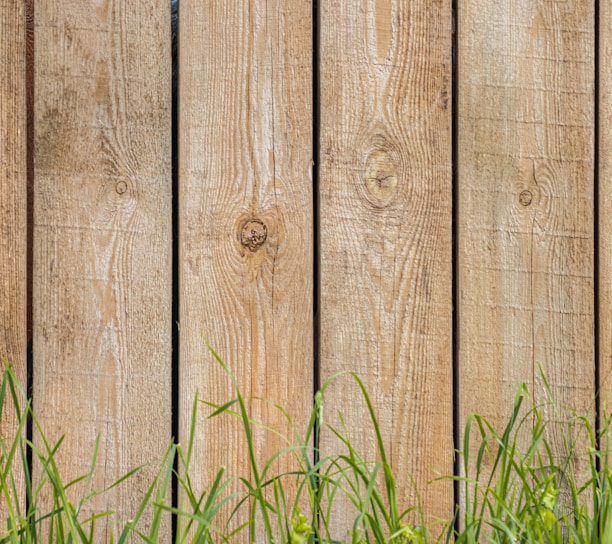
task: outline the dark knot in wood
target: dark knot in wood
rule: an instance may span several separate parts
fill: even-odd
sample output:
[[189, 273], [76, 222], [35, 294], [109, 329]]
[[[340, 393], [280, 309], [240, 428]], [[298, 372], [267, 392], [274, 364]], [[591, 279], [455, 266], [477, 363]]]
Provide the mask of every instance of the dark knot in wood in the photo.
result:
[[127, 183], [124, 181], [120, 181], [116, 184], [115, 188], [116, 192], [121, 195], [125, 193], [127, 193], [126, 192], [128, 188]]
[[243, 246], [249, 249], [249, 251], [254, 252], [258, 250], [263, 244], [267, 237], [267, 227], [260, 219], [250, 219], [243, 225], [241, 233], [241, 242]]
[[528, 190], [525, 190], [520, 193], [519, 197], [519, 201], [521, 205], [525, 206], [525, 207], [530, 205], [532, 201], [533, 197], [532, 193]]

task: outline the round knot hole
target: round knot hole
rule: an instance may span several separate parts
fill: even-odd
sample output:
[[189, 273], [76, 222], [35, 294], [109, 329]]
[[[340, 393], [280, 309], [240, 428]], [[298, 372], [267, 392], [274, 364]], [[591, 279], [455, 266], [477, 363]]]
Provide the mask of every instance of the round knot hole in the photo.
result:
[[252, 252], [256, 252], [264, 243], [267, 237], [267, 227], [260, 219], [250, 219], [243, 225], [241, 233], [241, 242], [243, 246], [247, 248]]
[[128, 187], [126, 182], [124, 181], [119, 181], [116, 185], [115, 187], [116, 191], [119, 195], [122, 195], [127, 192]]
[[528, 206], [532, 203], [533, 197], [532, 193], [528, 190], [525, 190], [520, 193], [519, 197], [519, 201], [522, 206]]

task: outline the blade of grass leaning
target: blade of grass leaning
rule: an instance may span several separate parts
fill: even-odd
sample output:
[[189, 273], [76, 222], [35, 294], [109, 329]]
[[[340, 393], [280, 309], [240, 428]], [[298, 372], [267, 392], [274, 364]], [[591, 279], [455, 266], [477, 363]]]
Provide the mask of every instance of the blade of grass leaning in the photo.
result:
[[27, 419], [27, 412], [25, 410], [19, 419], [17, 430], [9, 451], [7, 451], [4, 440], [0, 440], [3, 464], [1, 480], [2, 496], [4, 496], [8, 516], [10, 520], [15, 520], [21, 517], [19, 502], [19, 494], [16, 487], [16, 483], [13, 474], [14, 467], [13, 462], [17, 452], [21, 447], [23, 434]]
[[3, 488], [8, 480], [12, 493], [12, 501], [9, 495], [5, 495], [6, 504], [11, 512], [10, 517], [13, 521], [13, 525], [17, 528], [25, 527], [24, 531], [28, 538], [36, 537], [35, 517], [26, 511], [25, 519], [22, 515], [21, 496], [17, 489], [16, 481], [14, 473], [14, 460], [18, 449], [20, 453], [20, 467], [23, 472], [23, 480], [25, 484], [26, 500], [26, 505], [32, 505], [32, 494], [30, 472], [27, 456], [27, 440], [24, 433], [24, 429], [31, 414], [31, 402], [20, 385], [12, 366], [3, 358], [4, 368], [1, 392], [2, 399], [0, 412], [4, 413], [4, 408], [6, 404], [6, 390], [10, 391], [11, 406], [19, 422], [9, 453], [7, 455], [4, 441], [2, 439], [2, 446], [5, 462], [5, 470], [2, 475]]
[[[18, 425], [8, 452], [4, 439], [0, 437], [0, 443], [3, 464], [1, 477], [2, 483], [2, 496], [4, 496], [8, 516], [15, 526], [19, 526], [21, 517], [20, 495], [17, 490], [16, 482], [14, 476], [14, 460], [18, 451], [22, 452], [25, 440], [24, 431], [30, 411], [31, 403], [24, 395], [11, 366], [6, 359], [2, 359], [4, 368], [0, 390], [0, 419], [4, 416], [8, 388], [10, 391], [11, 407], [15, 413]], [[26, 462], [23, 466], [25, 480], [27, 485], [28, 467]], [[21, 406], [22, 398], [25, 403], [24, 409]], [[20, 459], [23, 463], [23, 454]]]
[[[74, 507], [68, 498], [66, 492], [67, 486], [63, 484], [59, 470], [55, 460], [55, 455], [64, 439], [63, 435], [52, 448], [49, 443], [40, 426], [36, 418], [33, 415], [32, 420], [44, 447], [44, 452], [33, 444], [30, 443], [33, 453], [40, 462], [43, 470], [47, 476], [52, 487], [54, 498], [57, 502], [58, 507], [63, 511], [64, 516], [56, 516], [55, 520], [57, 530], [61, 533], [61, 538], [64, 542], [68, 537], [75, 542], [81, 541], [86, 542], [88, 537], [78, 521]], [[68, 525], [68, 531], [65, 535], [63, 525], [64, 519]]]
[[[511, 494], [511, 475], [512, 465], [509, 466], [509, 452], [514, 451], [515, 445], [512, 438], [512, 433], [516, 427], [517, 421], [525, 421], [519, 418], [526, 391], [524, 384], [519, 384], [510, 417], [501, 437], [485, 418], [479, 416], [476, 419], [481, 427], [481, 433], [490, 436], [489, 443], [496, 443], [497, 449], [493, 464], [488, 476], [485, 487], [486, 491], [478, 519], [477, 530], [474, 536], [479, 540], [482, 531], [484, 514], [487, 508], [493, 517], [506, 511], [506, 505], [503, 501], [497, 500], [491, 501], [490, 496], [504, 497]], [[498, 480], [494, 486], [494, 479], [497, 474]]]
[[[272, 485], [272, 494], [274, 502], [274, 510], [277, 514], [275, 517], [276, 521], [277, 535], [278, 533], [281, 542], [289, 538], [290, 530], [289, 521], [286, 512], [286, 499], [281, 478], [274, 475], [270, 478], [268, 485]], [[262, 472], [262, 477], [265, 478], [265, 468]], [[264, 482], [265, 487], [268, 482]], [[286, 538], [282, 538], [286, 535]]]
[[[316, 491], [317, 484], [316, 473], [312, 471], [312, 464], [315, 456], [313, 447], [308, 445], [311, 438], [316, 419], [316, 414], [321, 412], [318, 408], [322, 396], [318, 395], [315, 399], [315, 404], [304, 438], [300, 436], [288, 412], [281, 406], [266, 399], [253, 396], [254, 400], [266, 403], [274, 409], [279, 410], [291, 430], [291, 434], [298, 444], [293, 446], [288, 436], [281, 432], [266, 425], [262, 422], [248, 418], [251, 426], [260, 428], [279, 437], [287, 446], [278, 450], [264, 463], [260, 471], [260, 476], [262, 483], [262, 489], [273, 487], [275, 503], [270, 512], [277, 514], [276, 521], [279, 534], [287, 532], [297, 510], [301, 495], [305, 489], [304, 482], [298, 484], [297, 493], [290, 509], [284, 494], [283, 481], [290, 477], [299, 479], [301, 475], [309, 478], [307, 483], [309, 502], [311, 506], [311, 525], [315, 523], [317, 517], [314, 513], [318, 508]], [[207, 418], [214, 417], [225, 414], [242, 419], [241, 411], [231, 410], [232, 406], [238, 403], [238, 399], [236, 398], [220, 406], [214, 403], [202, 400], [202, 403], [215, 409]], [[285, 455], [292, 455], [298, 466], [298, 470], [276, 475], [271, 472], [273, 465], [278, 458]], [[313, 455], [313, 460], [309, 456]]]
[[[224, 505], [238, 496], [238, 493], [224, 495], [225, 491], [232, 479], [227, 479], [223, 480], [225, 469], [222, 467], [218, 472], [210, 489], [202, 494], [197, 501], [194, 498], [191, 511], [187, 511], [184, 506], [179, 508], [163, 506], [163, 508], [177, 516], [179, 523], [183, 517], [189, 521], [184, 527], [181, 523], [182, 530], [177, 532], [176, 543], [183, 542], [188, 538], [191, 538], [190, 542], [206, 542], [213, 531], [220, 538], [225, 538], [219, 532], [213, 522], [215, 515]], [[189, 533], [195, 522], [196, 528], [195, 533], [190, 537]], [[189, 489], [189, 495], [194, 496], [193, 491]]]
[[223, 505], [227, 503], [238, 495], [238, 493], [230, 494], [220, 499], [225, 489], [231, 481], [230, 479], [223, 480], [225, 472], [225, 467], [221, 467], [217, 473], [212, 485], [207, 494], [202, 510], [198, 512], [197, 520], [198, 522], [198, 528], [195, 534], [196, 541], [200, 541], [204, 535], [208, 535], [214, 527], [213, 520], [217, 512], [221, 509]]
[[396, 493], [396, 486], [395, 479], [393, 475], [391, 467], [387, 459], [384, 443], [374, 408], [368, 393], [363, 382], [355, 372], [348, 373], [355, 379], [361, 391], [363, 397], [366, 403], [370, 418], [372, 424], [375, 432], [377, 445], [382, 465], [383, 470], [388, 503], [393, 529], [399, 525], [399, 514]]
[[[345, 430], [344, 434], [329, 424], [326, 427], [347, 447], [347, 455], [338, 455], [338, 459], [343, 461], [350, 472], [353, 476], [353, 480], [346, 479], [353, 494], [345, 493], [359, 511], [363, 511], [362, 498], [363, 494], [361, 486], [364, 485], [367, 489], [371, 481], [371, 474], [368, 468], [368, 464], [360, 455], [352, 444], [346, 432], [346, 426], [343, 416], [338, 413], [342, 425]], [[398, 513], [394, 519], [393, 508], [385, 505], [383, 498], [376, 486], [368, 496], [368, 504], [371, 508], [377, 524], [381, 524], [379, 516], [382, 516], [389, 533], [393, 533], [401, 528], [401, 524]], [[384, 468], [384, 460], [379, 463], [373, 464], [377, 472], [380, 468]], [[389, 480], [385, 479], [386, 485], [389, 485]], [[387, 492], [387, 501], [390, 496]], [[347, 472], [343, 471], [345, 477]], [[397, 502], [395, 506], [397, 512]], [[396, 495], [392, 494], [392, 498]]]
[[[194, 542], [209, 538], [210, 530], [217, 530], [212, 523], [212, 518], [221, 507], [238, 496], [238, 493], [229, 495], [219, 501], [221, 494], [230, 483], [231, 479], [220, 482], [225, 472], [224, 466], [219, 470], [210, 490], [203, 492], [197, 499], [192, 488], [189, 472], [194, 442], [197, 419], [197, 408], [200, 401], [198, 392], [196, 392], [191, 414], [191, 424], [187, 447], [187, 453], [185, 457], [179, 444], [177, 450], [180, 466], [176, 475], [183, 500], [186, 498], [191, 509], [190, 513], [185, 510], [185, 503], [179, 508], [170, 509], [177, 517], [177, 542], [183, 542], [189, 535], [194, 523], [197, 522], [198, 527], [193, 537]], [[224, 407], [229, 412], [229, 407], [237, 402], [237, 398]], [[217, 415], [224, 412], [219, 410]]]
[[163, 460], [161, 470], [164, 474], [161, 484], [157, 487], [156, 496], [153, 504], [154, 508], [154, 512], [149, 532], [149, 539], [154, 543], [158, 541], [159, 537], [159, 532], [162, 521], [162, 516], [165, 511], [163, 507], [167, 499], [171, 483], [174, 470], [174, 461], [176, 454], [176, 445], [172, 444]]
[[[196, 501], [195, 495], [192, 491], [191, 481], [189, 475], [194, 444], [197, 421], [197, 412], [198, 406], [199, 390], [196, 389], [194, 400], [192, 404], [190, 423], [190, 429], [188, 437], [186, 456], [183, 453], [183, 449], [180, 444], [177, 444], [177, 452], [179, 464], [182, 470], [178, 470], [176, 476], [184, 495], [179, 494], [179, 501], [183, 501], [186, 495], [193, 510], [195, 512], [204, 496], [202, 493], [199, 501]], [[191, 525], [190, 521], [185, 529], [182, 526], [182, 518], [177, 518], [177, 536], [183, 534], [187, 537]]]
[[[334, 457], [333, 464], [337, 466], [340, 479], [348, 483], [346, 487], [340, 484], [337, 476], [334, 485], [337, 491], [341, 491], [352, 503], [357, 511], [353, 529], [353, 535], [362, 534], [367, 538], [369, 534], [368, 528], [375, 534], [382, 534], [381, 515], [389, 533], [394, 533], [388, 512], [377, 486], [376, 479], [382, 463], [373, 463], [373, 470], [368, 469], [368, 464], [353, 450], [348, 455], [340, 454]], [[359, 531], [359, 524], [363, 525], [363, 531]], [[331, 511], [331, 503], [328, 509], [328, 515]], [[353, 448], [348, 440], [349, 449]], [[351, 474], [352, 478], [347, 477], [347, 473]]]
[[255, 485], [254, 490], [254, 497], [257, 503], [259, 503], [264, 525], [266, 536], [271, 543], [274, 538], [271, 523], [268, 512], [268, 505], [265, 499], [261, 485], [261, 480], [256, 458], [250, 421], [244, 400], [235, 378], [227, 365], [222, 360], [212, 347], [207, 342], [207, 347], [215, 359], [221, 366], [230, 379], [234, 387], [240, 408], [242, 418], [243, 428], [247, 442], [249, 459]]
[[[169, 459], [173, 459], [173, 453], [176, 447], [174, 444], [171, 444], [164, 455], [161, 465], [152, 482], [149, 486], [143, 498], [140, 503], [136, 512], [132, 520], [129, 520], [124, 526], [117, 542], [119, 544], [124, 544], [131, 536], [133, 532], [138, 534], [136, 527], [142, 516], [151, 503], [151, 499], [158, 485], [161, 475], [169, 463], [171, 467], [172, 465]], [[125, 478], [119, 480], [123, 481]]]

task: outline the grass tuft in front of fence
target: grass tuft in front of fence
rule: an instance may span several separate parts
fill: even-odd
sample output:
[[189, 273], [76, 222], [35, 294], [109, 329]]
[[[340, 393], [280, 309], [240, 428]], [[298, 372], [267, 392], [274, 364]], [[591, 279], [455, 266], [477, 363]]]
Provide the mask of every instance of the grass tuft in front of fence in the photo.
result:
[[[394, 475], [367, 388], [356, 374], [348, 372], [330, 377], [317, 394], [307, 428], [299, 433], [285, 408], [276, 405], [291, 425], [293, 436], [282, 436], [287, 446], [264, 461], [257, 459], [252, 437], [255, 426], [278, 435], [277, 431], [248, 416], [247, 403], [236, 385], [235, 398], [220, 406], [199, 399], [193, 407], [191, 432], [185, 444], [170, 444], [163, 459], [157, 460], [158, 472], [144, 494], [133, 520], [117, 520], [112, 510], [91, 514], [86, 507], [91, 499], [129, 481], [143, 467], [137, 467], [105, 489], [92, 490], [99, 442], [92, 453], [90, 470], [75, 480], [64, 482], [55, 460], [63, 442], [48, 443], [29, 402], [11, 367], [6, 362], [0, 389], [0, 417], [13, 410], [20, 424], [12, 440], [0, 436], [1, 503], [7, 514], [0, 528], [0, 543], [71, 542], [99, 542], [102, 529], [108, 542], [167, 542], [160, 532], [163, 516], [176, 515], [175, 543], [255, 542], [255, 534], [264, 534], [267, 542], [294, 544], [343, 542], [360, 543], [513, 543], [612, 543], [612, 471], [609, 467], [611, 417], [606, 418], [599, 433], [592, 426], [588, 417], [578, 414], [563, 427], [567, 458], [555, 459], [547, 439], [548, 426], [544, 416], [557, 409], [545, 379], [546, 399], [536, 401], [524, 385], [519, 386], [507, 425], [498, 432], [484, 417], [474, 414], [467, 419], [462, 449], [463, 475], [440, 475], [457, 481], [467, 507], [447, 520], [429, 519], [418, 505], [399, 511]], [[208, 418], [239, 417], [247, 440], [252, 478], [240, 480], [242, 491], [234, 492], [223, 467], [219, 467], [209, 489], [199, 494], [191, 485], [192, 459], [197, 416], [203, 406], [210, 411]], [[378, 460], [364, 459], [349, 438], [351, 423], [339, 416], [341, 425], [335, 428], [323, 419], [326, 389], [335, 380], [347, 380], [360, 390], [378, 451]], [[335, 536], [334, 502], [341, 497], [352, 504], [354, 515], [350, 534]], [[342, 451], [330, 455], [312, 448], [315, 436], [324, 428], [335, 435]], [[272, 470], [279, 456], [293, 456], [297, 469], [277, 475]], [[180, 507], [168, 504], [173, 477], [179, 486]], [[25, 435], [29, 419], [43, 446], [39, 448]], [[52, 495], [52, 507], [43, 511], [38, 497]], [[25, 480], [27, 506], [22, 505], [19, 481]], [[231, 381], [235, 383], [229, 367], [211, 350]], [[580, 475], [575, 470], [580, 457], [587, 471]], [[77, 486], [87, 491], [76, 500], [72, 495]], [[576, 451], [575, 444], [584, 444], [584, 435], [589, 445], [585, 451]], [[235, 519], [247, 519], [236, 526]]]

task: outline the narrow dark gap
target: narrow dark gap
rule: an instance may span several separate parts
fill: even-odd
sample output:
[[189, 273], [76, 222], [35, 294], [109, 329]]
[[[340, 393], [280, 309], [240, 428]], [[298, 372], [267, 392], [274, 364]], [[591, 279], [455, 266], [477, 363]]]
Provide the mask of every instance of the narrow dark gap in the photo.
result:
[[[34, 197], [34, 0], [26, 0], [25, 5], [26, 61], [26, 150], [26, 178], [27, 182], [26, 211], [27, 216], [26, 249], [26, 322], [27, 342], [26, 365], [26, 387], [27, 397], [32, 399], [33, 386], [33, 251]], [[28, 416], [26, 424], [26, 437], [29, 444], [33, 438], [33, 426], [32, 417]], [[30, 475], [32, 468], [32, 450], [29, 446], [26, 451], [27, 469]], [[30, 497], [26, 497], [26, 511], [29, 510]]]
[[[171, 131], [172, 135], [172, 270], [172, 391], [172, 416], [171, 431], [174, 442], [179, 443], [179, 343], [180, 339], [179, 330], [179, 232], [178, 172], [178, 146], [179, 142], [178, 119], [178, 0], [171, 0], [171, 7], [172, 99]], [[175, 475], [172, 481], [172, 506], [178, 508], [178, 481]], [[176, 541], [177, 523], [177, 515], [172, 515], [172, 541]], [[178, 471], [178, 458], [174, 458], [174, 471]]]
[[[319, 68], [319, 13], [317, 0], [313, 0], [312, 5], [312, 117], [312, 144], [313, 160], [312, 173], [313, 195], [313, 388], [316, 393], [321, 386], [319, 350], [320, 328], [319, 314], [320, 294], [320, 274], [319, 270], [320, 248], [320, 239], [319, 235], [320, 223], [319, 181], [320, 153], [319, 139], [320, 135], [320, 91]], [[318, 428], [315, 434], [315, 462], [317, 462], [318, 438]]]
[[[461, 424], [459, 408], [460, 404], [460, 371], [459, 344], [460, 340], [459, 331], [458, 306], [459, 301], [458, 290], [459, 265], [458, 260], [458, 221], [459, 217], [458, 202], [458, 89], [458, 5], [457, 0], [452, 0], [452, 126], [451, 130], [452, 136], [452, 275], [452, 305], [453, 309], [452, 322], [452, 361], [453, 369], [452, 373], [453, 385], [453, 444], [455, 453], [454, 458], [454, 476], [459, 477], [461, 470], [461, 458], [457, 453], [461, 447]], [[461, 492], [461, 484], [458, 478], [453, 480], [454, 503], [456, 515], [455, 520], [455, 530], [459, 530], [459, 511]]]
[[[321, 386], [320, 351], [320, 217], [320, 180], [319, 176], [320, 160], [320, 55], [319, 47], [320, 41], [320, 25], [318, 0], [312, 0], [312, 151], [313, 155], [312, 176], [313, 198], [313, 393], [319, 391]], [[313, 452], [313, 464], [318, 464], [320, 457], [319, 453], [320, 437], [319, 422], [315, 420]], [[321, 523], [318, 518], [316, 523]]]
[[[599, 75], [600, 62], [599, 53], [600, 36], [599, 29], [599, 0], [595, 0], [594, 5], [594, 190], [593, 199], [594, 221], [594, 355], [595, 371], [594, 375], [596, 398], [595, 423], [596, 435], [596, 449], [600, 451], [600, 433], [602, 418], [602, 398], [600, 394], [600, 318], [599, 295], [600, 272], [599, 261], [599, 243], [600, 239], [599, 230], [599, 129], [599, 86], [600, 82]], [[596, 456], [596, 470], [601, 471], [601, 458]]]

